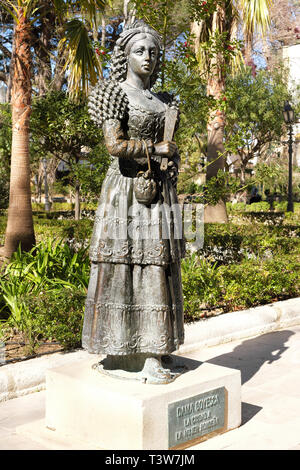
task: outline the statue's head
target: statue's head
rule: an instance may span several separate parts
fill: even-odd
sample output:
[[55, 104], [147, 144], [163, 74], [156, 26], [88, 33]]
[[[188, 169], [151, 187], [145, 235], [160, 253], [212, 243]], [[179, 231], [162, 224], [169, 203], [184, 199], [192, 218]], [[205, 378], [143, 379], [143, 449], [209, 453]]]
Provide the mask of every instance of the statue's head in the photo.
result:
[[116, 43], [112, 56], [111, 67], [111, 76], [118, 81], [123, 81], [126, 79], [128, 62], [128, 57], [133, 46], [144, 43], [147, 44], [152, 44], [156, 50], [155, 53], [156, 60], [152, 70], [151, 71], [150, 86], [153, 86], [158, 76], [160, 64], [161, 46], [161, 38], [157, 32], [142, 21], [138, 20], [124, 29]]

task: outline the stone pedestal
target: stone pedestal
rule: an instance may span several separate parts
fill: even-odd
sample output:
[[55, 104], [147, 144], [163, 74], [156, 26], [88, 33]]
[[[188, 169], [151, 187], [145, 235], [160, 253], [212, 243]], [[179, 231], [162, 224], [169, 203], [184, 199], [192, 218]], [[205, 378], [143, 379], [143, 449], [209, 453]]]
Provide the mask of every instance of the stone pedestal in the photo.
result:
[[182, 358], [181, 358], [190, 369], [171, 383], [160, 385], [150, 385], [127, 379], [112, 378], [92, 369], [92, 365], [98, 360], [95, 356], [89, 355], [87, 360], [46, 371], [46, 425], [55, 435], [69, 439], [75, 439], [104, 450], [153, 450], [184, 449], [215, 435], [238, 427], [241, 422], [241, 386], [240, 371]]

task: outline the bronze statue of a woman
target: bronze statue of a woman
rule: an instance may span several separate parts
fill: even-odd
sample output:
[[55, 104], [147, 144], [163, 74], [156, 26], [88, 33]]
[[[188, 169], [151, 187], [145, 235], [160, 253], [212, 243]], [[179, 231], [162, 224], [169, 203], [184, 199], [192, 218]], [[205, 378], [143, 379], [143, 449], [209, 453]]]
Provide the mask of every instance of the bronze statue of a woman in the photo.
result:
[[[180, 263], [184, 247], [180, 229], [181, 221], [180, 211], [173, 209], [178, 207], [176, 185], [179, 157], [176, 145], [172, 140], [164, 140], [165, 118], [168, 111], [176, 105], [169, 93], [155, 93], [150, 90], [158, 75], [161, 44], [159, 34], [140, 20], [127, 27], [121, 34], [113, 51], [110, 78], [99, 83], [93, 90], [89, 99], [89, 110], [93, 120], [103, 129], [105, 144], [113, 159], [102, 187], [90, 248], [91, 272], [87, 298], [81, 345], [91, 353], [106, 354], [106, 359], [100, 363], [107, 372], [119, 369], [136, 372], [144, 383], [166, 383], [174, 379], [174, 374], [163, 366], [163, 359], [178, 348], [184, 339], [183, 308]], [[151, 200], [142, 200], [143, 186], [138, 186], [141, 181], [150, 188]], [[162, 169], [161, 158], [168, 160], [167, 170]]]

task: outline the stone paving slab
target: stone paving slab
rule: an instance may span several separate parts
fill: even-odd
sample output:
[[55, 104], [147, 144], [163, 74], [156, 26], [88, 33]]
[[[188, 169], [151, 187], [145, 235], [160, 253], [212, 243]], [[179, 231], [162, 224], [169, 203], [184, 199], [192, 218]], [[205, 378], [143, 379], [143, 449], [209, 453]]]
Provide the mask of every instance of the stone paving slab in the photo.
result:
[[[195, 452], [202, 450], [300, 450], [300, 375], [299, 358], [300, 324], [250, 338], [242, 339], [210, 347], [202, 347], [184, 355], [191, 358], [240, 370], [242, 377], [242, 423], [240, 427], [191, 447], [188, 451]], [[45, 438], [45, 434], [39, 439], [32, 434], [25, 435], [16, 431], [32, 422], [39, 423], [43, 421], [45, 410], [45, 391], [41, 391], [0, 403], [0, 449], [30, 449], [35, 450], [74, 449], [74, 442], [71, 448], [70, 443], [50, 441]]]

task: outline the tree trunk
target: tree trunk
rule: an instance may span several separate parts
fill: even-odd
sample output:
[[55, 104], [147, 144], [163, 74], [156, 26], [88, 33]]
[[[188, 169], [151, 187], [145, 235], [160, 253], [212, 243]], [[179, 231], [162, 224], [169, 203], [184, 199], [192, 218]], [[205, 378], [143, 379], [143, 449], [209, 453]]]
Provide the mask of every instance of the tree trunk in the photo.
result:
[[52, 83], [51, 89], [55, 91], [60, 91], [66, 81], [64, 66], [65, 64], [65, 57], [63, 52], [58, 58]]
[[[224, 151], [223, 138], [224, 140], [224, 113], [221, 111], [217, 111], [211, 115], [207, 126], [208, 132], [207, 157], [208, 164], [206, 172], [206, 179], [207, 181], [212, 178], [217, 176], [219, 170], [224, 171], [225, 164], [223, 155]], [[211, 223], [227, 223], [228, 219], [225, 201], [221, 200], [214, 206], [209, 205], [205, 207], [204, 216], [204, 221]], [[219, 91], [213, 96], [217, 97], [220, 92], [224, 89], [221, 82], [217, 81], [214, 86], [215, 90], [217, 83], [219, 86]], [[208, 83], [208, 94], [213, 94], [210, 86]]]
[[34, 246], [35, 242], [31, 201], [30, 174], [29, 143], [29, 124], [31, 109], [31, 66], [32, 62], [30, 49], [31, 41], [31, 37], [30, 24], [24, 16], [22, 8], [18, 10], [18, 20], [15, 30], [15, 53], [14, 70], [12, 88], [12, 141], [11, 164], [10, 190], [8, 216], [6, 232], [5, 243], [2, 254], [9, 259], [20, 243], [22, 250], [29, 250]]
[[11, 99], [12, 86], [14, 69], [15, 51], [15, 32], [16, 26], [14, 23], [13, 41], [12, 46], [11, 59], [9, 67], [9, 75], [7, 83], [6, 98], [6, 102], [10, 103]]
[[80, 185], [78, 181], [77, 181], [75, 185], [75, 220], [80, 220]]
[[[223, 144], [224, 136], [225, 116], [223, 110], [218, 110], [211, 113], [207, 126], [208, 137], [207, 152], [207, 159], [208, 163], [206, 175], [207, 180], [217, 176], [219, 170], [224, 171], [225, 164], [223, 155], [224, 151], [224, 146]], [[211, 58], [207, 84], [207, 95], [219, 100], [223, 97], [225, 88], [225, 76], [224, 67], [225, 63], [223, 51], [220, 51]], [[221, 200], [214, 206], [209, 206], [205, 208], [204, 217], [204, 222], [213, 222], [226, 223], [228, 220], [225, 202]], [[222, 2], [217, 6], [213, 16], [212, 25], [212, 36], [217, 32], [222, 33], [225, 29], [225, 4]], [[196, 37], [200, 35], [200, 30], [195, 29]]]
[[242, 186], [244, 186], [246, 181], [246, 164], [243, 164], [243, 162], [241, 162], [240, 171], [240, 181]]

